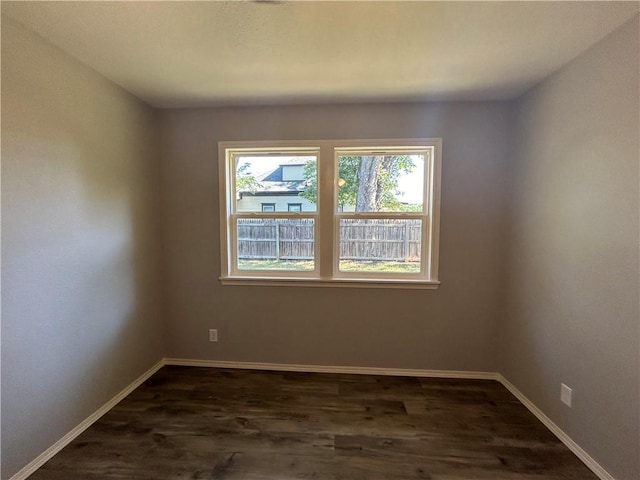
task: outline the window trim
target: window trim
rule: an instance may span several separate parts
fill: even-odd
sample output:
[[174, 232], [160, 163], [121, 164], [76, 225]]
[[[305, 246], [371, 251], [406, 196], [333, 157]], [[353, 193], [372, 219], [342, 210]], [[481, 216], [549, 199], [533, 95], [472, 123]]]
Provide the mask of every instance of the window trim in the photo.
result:
[[[271, 202], [267, 203], [268, 202], [261, 202], [261, 212], [268, 213], [272, 213], [276, 212], [276, 204]], [[268, 206], [273, 208], [273, 210], [265, 210], [265, 206]]]
[[[219, 279], [223, 285], [251, 285], [278, 286], [436, 289], [440, 283], [438, 279], [439, 256], [440, 196], [442, 138], [413, 138], [409, 139], [379, 139], [292, 141], [223, 141], [218, 143], [219, 193], [221, 272]], [[231, 260], [237, 257], [237, 248], [232, 242], [234, 227], [229, 220], [233, 218], [260, 218], [260, 213], [234, 213], [235, 184], [230, 159], [239, 153], [255, 153], [257, 149], [267, 155], [317, 154], [318, 195], [316, 212], [277, 212], [277, 218], [314, 218], [315, 258], [315, 267], [313, 271], [253, 270], [237, 270]], [[387, 147], [397, 152], [399, 146], [410, 152], [429, 149], [432, 153], [430, 160], [425, 162], [425, 171], [424, 198], [425, 212], [416, 214], [407, 212], [386, 212], [381, 215], [377, 212], [337, 212], [337, 152], [351, 151], [378, 152]], [[425, 270], [426, 278], [421, 274], [405, 274], [399, 277], [397, 273], [375, 272], [375, 277], [368, 276], [366, 272], [340, 272], [338, 268], [339, 258], [339, 240], [336, 234], [340, 218], [346, 217], [362, 218], [380, 216], [387, 218], [395, 216], [402, 218], [419, 218], [423, 220], [421, 254], [426, 263]], [[274, 212], [268, 212], [267, 218], [273, 218]]]

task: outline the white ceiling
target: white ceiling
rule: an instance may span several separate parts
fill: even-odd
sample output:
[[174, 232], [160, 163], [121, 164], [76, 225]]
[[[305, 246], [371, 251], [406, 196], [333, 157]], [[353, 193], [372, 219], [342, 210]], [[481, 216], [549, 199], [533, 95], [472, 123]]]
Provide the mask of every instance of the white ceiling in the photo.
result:
[[3, 12], [153, 106], [162, 107], [376, 101], [451, 100], [489, 100], [515, 98], [638, 13], [639, 2], [269, 2], [1, 2]]

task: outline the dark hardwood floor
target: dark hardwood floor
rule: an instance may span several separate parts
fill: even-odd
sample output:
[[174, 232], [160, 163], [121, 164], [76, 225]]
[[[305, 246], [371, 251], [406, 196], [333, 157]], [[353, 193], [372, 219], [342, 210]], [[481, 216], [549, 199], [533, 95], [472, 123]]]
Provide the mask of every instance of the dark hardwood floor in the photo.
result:
[[164, 367], [31, 476], [29, 480], [120, 479], [162, 480], [167, 479], [287, 480], [300, 479], [390, 480], [411, 479], [453, 480], [502, 479], [526, 480], [597, 479], [565, 446], [499, 383], [493, 381], [271, 372], [183, 367]]

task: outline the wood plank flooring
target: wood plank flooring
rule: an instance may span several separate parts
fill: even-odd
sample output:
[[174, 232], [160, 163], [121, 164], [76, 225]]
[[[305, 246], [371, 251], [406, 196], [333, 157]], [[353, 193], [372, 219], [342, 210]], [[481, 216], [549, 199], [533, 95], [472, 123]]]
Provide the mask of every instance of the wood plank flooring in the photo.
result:
[[164, 479], [286, 480], [301, 479], [332, 480], [383, 480], [417, 479], [446, 480], [555, 480], [566, 479], [597, 480], [596, 476], [499, 383], [494, 381], [272, 372], [165, 366], [31, 476], [30, 480]]

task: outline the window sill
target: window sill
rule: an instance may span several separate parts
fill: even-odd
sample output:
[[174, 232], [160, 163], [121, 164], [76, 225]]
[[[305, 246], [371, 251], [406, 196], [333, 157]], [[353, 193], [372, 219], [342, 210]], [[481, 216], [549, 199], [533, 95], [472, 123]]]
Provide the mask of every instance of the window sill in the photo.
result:
[[420, 289], [435, 290], [440, 286], [440, 281], [411, 280], [379, 279], [360, 279], [354, 278], [324, 279], [292, 277], [220, 277], [219, 279], [222, 285], [235, 286], [280, 286], [295, 287], [364, 288], [410, 289]]

